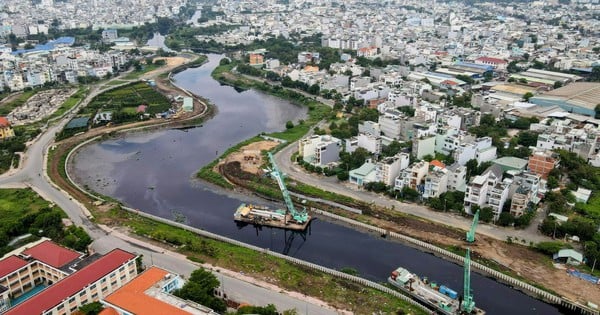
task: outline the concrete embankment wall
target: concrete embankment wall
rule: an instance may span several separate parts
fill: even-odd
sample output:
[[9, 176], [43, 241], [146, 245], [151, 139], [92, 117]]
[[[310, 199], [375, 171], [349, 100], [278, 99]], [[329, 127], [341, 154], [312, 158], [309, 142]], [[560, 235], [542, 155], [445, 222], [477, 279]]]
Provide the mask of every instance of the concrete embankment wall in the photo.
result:
[[277, 252], [273, 252], [268, 249], [258, 247], [203, 230], [146, 213], [127, 207], [121, 207], [124, 209], [137, 215], [183, 229], [197, 234], [201, 236], [213, 239], [253, 250], [286, 260], [292, 263], [323, 272], [336, 277], [348, 280], [391, 295], [395, 297], [403, 300], [429, 313], [429, 309], [417, 302], [395, 290], [369, 280], [348, 274], [299, 259], [281, 254]]
[[[550, 293], [522, 281], [509, 276], [481, 264], [476, 262], [471, 261], [471, 267], [524, 291], [531, 293], [539, 298], [554, 304], [559, 305], [571, 311], [586, 315], [596, 315], [600, 314], [598, 310], [591, 309], [585, 306]], [[348, 224], [357, 227], [383, 235], [387, 237], [397, 239], [439, 255], [447, 257], [464, 265], [464, 257], [439, 247], [416, 239], [408, 236], [386, 230], [382, 228], [376, 227], [351, 219], [317, 209], [312, 209], [313, 212]]]

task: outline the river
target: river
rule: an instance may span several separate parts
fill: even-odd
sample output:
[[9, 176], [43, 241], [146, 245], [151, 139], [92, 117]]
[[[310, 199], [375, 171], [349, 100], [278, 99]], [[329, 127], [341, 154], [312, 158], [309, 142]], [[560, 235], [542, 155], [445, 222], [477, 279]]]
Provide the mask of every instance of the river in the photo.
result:
[[[462, 266], [420, 251], [416, 249], [341, 225], [317, 219], [312, 224], [310, 232], [304, 240], [300, 235], [269, 228], [257, 231], [251, 226], [238, 228], [233, 220], [233, 214], [240, 202], [258, 202], [253, 197], [220, 190], [193, 178], [195, 172], [215, 158], [229, 147], [263, 131], [269, 132], [283, 129], [286, 121], [296, 121], [305, 117], [306, 110], [290, 103], [255, 91], [238, 92], [232, 87], [220, 85], [210, 77], [211, 70], [217, 66], [220, 55], [209, 55], [209, 62], [201, 67], [184, 71], [174, 76], [178, 85], [205, 97], [217, 106], [218, 113], [200, 127], [183, 131], [177, 129], [133, 133], [86, 146], [75, 157], [72, 167], [76, 180], [98, 192], [118, 199], [128, 206], [167, 218], [173, 218], [177, 212], [186, 216], [187, 224], [258, 246], [266, 248], [332, 268], [350, 267], [358, 270], [361, 276], [379, 282], [384, 282], [391, 271], [399, 265], [462, 293]], [[560, 314], [558, 309], [484, 276], [474, 273], [471, 278], [476, 304], [491, 314]]]

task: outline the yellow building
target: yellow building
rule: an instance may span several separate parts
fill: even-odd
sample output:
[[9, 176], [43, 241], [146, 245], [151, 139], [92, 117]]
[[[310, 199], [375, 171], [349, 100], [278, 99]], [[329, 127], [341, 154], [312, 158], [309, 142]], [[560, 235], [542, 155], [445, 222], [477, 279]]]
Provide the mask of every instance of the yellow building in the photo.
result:
[[10, 123], [6, 117], [0, 117], [0, 140], [1, 140], [7, 139], [15, 136], [14, 131], [11, 127]]

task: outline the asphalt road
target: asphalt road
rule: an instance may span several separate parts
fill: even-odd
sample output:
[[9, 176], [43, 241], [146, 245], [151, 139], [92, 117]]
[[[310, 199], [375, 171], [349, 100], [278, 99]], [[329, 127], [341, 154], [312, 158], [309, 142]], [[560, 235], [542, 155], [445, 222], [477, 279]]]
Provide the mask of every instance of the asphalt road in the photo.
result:
[[[0, 188], [21, 188], [30, 187], [45, 199], [55, 203], [59, 207], [63, 209], [73, 223], [84, 228], [94, 240], [91, 246], [94, 251], [104, 254], [117, 247], [134, 253], [141, 254], [146, 265], [155, 265], [188, 277], [199, 265], [195, 264], [178, 254], [158, 248], [139, 240], [133, 239], [121, 233], [112, 231], [106, 227], [102, 228], [90, 221], [88, 217], [89, 213], [84, 206], [72, 198], [65, 192], [55, 187], [47, 176], [45, 170], [45, 149], [53, 143], [55, 134], [72, 118], [73, 114], [67, 114], [63, 119], [43, 131], [29, 146], [20, 164], [18, 169], [12, 170], [0, 176]], [[258, 305], [275, 304], [279, 310], [297, 309], [301, 315], [306, 311], [311, 314], [339, 314], [316, 301], [310, 301], [306, 298], [300, 298], [294, 297], [287, 293], [282, 293], [278, 290], [270, 290], [259, 286], [269, 286], [265, 283], [259, 283], [250, 278], [245, 281], [238, 279], [246, 277], [242, 275], [233, 278], [234, 272], [229, 275], [224, 271], [214, 272], [222, 283], [223, 290], [229, 297], [242, 302]], [[79, 106], [86, 106], [92, 98], [102, 91], [94, 88]]]
[[[383, 207], [424, 218], [434, 222], [466, 230], [470, 229], [472, 221], [461, 216], [453, 214], [433, 211], [424, 206], [401, 202], [372, 192], [357, 188], [357, 187], [348, 183], [341, 183], [334, 177], [326, 177], [307, 173], [299, 166], [291, 162], [291, 155], [297, 151], [297, 141], [290, 144], [274, 156], [281, 170], [293, 179], [322, 189], [342, 195], [347, 196]], [[536, 227], [541, 221], [542, 216], [538, 214], [531, 224], [529, 228], [522, 230], [509, 229], [481, 223], [477, 226], [477, 233], [505, 241], [509, 236], [513, 238], [525, 239], [527, 244], [531, 241], [535, 243], [543, 241], [551, 241], [551, 238], [545, 236], [539, 233]]]

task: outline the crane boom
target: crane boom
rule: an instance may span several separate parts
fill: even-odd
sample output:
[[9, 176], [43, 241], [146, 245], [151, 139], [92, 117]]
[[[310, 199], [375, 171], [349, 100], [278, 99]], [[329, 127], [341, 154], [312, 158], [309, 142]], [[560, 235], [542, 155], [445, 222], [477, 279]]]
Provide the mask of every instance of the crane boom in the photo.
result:
[[272, 169], [270, 173], [276, 180], [282, 193], [288, 211], [294, 220], [300, 223], [304, 223], [308, 221], [308, 214], [305, 209], [300, 211], [295, 208], [292, 201], [289, 193], [285, 185], [284, 180], [284, 175], [279, 169], [271, 152], [268, 152], [269, 159], [272, 166]]
[[473, 243], [475, 240], [475, 231], [478, 223], [479, 217], [479, 210], [477, 210], [473, 218], [473, 221], [470, 230], [467, 232], [466, 237], [466, 241], [470, 243]]
[[471, 264], [470, 253], [470, 248], [467, 248], [467, 250], [464, 261], [464, 284], [463, 295], [464, 297], [461, 306], [462, 311], [469, 314], [474, 310], [475, 304], [471, 290], [470, 281], [470, 268]]

